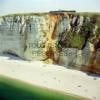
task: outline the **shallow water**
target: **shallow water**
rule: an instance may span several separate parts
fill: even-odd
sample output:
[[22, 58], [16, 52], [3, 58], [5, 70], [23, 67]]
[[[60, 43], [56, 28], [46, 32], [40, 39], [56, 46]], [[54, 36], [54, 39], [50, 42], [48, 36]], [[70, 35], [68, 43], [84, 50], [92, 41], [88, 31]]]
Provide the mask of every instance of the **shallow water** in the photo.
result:
[[7, 77], [0, 76], [0, 100], [86, 100], [86, 99], [76, 96], [68, 94], [67, 94], [60, 92], [52, 90], [50, 90], [48, 89], [35, 86], [33, 86], [24, 82], [17, 80], [11, 79]]

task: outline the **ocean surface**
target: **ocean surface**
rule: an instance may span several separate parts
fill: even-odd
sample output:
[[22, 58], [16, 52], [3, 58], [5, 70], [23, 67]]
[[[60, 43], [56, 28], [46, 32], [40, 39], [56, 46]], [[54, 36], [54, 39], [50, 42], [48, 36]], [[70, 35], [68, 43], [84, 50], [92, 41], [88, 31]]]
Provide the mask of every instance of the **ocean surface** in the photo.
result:
[[0, 100], [87, 100], [83, 98], [78, 96], [74, 96], [74, 95], [61, 92], [49, 89], [36, 86], [30, 84], [17, 80], [9, 78], [4, 76], [0, 76]]

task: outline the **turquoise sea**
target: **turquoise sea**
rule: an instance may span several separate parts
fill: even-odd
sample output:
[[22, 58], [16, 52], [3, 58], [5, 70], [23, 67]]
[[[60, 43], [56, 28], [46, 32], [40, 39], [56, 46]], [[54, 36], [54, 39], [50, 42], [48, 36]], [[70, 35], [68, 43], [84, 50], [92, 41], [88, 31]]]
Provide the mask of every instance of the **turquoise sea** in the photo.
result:
[[21, 81], [17, 80], [2, 76], [0, 76], [0, 100], [88, 100], [81, 97], [72, 95], [73, 94], [69, 94], [57, 91], [46, 89], [48, 88], [44, 88], [32, 85]]

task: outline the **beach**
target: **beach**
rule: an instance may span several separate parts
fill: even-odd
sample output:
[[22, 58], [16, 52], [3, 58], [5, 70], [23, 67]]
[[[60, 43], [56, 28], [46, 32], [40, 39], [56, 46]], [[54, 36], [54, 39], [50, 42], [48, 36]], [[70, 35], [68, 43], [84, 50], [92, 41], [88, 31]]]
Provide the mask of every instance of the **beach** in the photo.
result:
[[20, 80], [28, 83], [31, 84], [46, 88], [55, 90], [67, 93], [72, 93], [70, 94], [78, 95], [84, 97], [90, 98], [92, 100], [100, 100], [100, 76], [94, 75], [89, 75], [83, 72], [75, 70], [64, 68], [66, 67], [56, 65], [44, 64], [43, 62], [39, 61], [27, 61], [23, 60], [18, 57], [16, 57], [8, 55], [1, 55], [0, 58], [0, 75], [3, 75], [12, 78]]

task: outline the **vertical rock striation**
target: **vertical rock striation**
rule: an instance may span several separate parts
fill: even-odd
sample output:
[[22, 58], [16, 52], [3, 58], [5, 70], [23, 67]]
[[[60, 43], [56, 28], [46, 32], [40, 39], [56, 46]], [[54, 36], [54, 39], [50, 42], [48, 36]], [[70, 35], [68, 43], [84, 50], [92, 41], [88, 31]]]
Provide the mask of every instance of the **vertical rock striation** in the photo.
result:
[[[80, 66], [86, 66], [90, 64], [89, 60], [94, 47], [94, 43], [97, 37], [99, 36], [100, 32], [100, 14], [79, 13], [62, 11], [60, 12], [59, 11], [55, 12], [30, 14], [19, 14], [11, 15], [0, 17], [0, 52], [2, 53], [6, 53], [4, 52], [15, 54], [23, 58], [30, 60], [39, 60], [43, 61], [47, 63], [52, 63], [62, 65], [68, 67], [68, 66], [72, 66], [79, 69], [82, 67]], [[98, 56], [96, 58], [99, 62], [100, 58], [99, 56]], [[99, 54], [99, 49], [97, 53]], [[100, 65], [96, 64], [99, 66], [100, 66]]]

